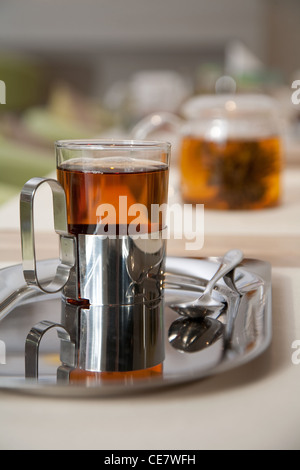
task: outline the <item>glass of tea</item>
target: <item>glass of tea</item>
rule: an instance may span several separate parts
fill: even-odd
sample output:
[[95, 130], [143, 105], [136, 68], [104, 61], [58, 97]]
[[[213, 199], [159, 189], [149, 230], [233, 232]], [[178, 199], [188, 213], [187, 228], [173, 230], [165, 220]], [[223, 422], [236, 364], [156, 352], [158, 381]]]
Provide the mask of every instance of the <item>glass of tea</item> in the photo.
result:
[[168, 182], [170, 147], [169, 143], [126, 141], [60, 141], [56, 143], [57, 177], [66, 194], [68, 230], [76, 239], [78, 258], [77, 274], [78, 288], [76, 299], [66, 296], [64, 322], [68, 330], [73, 329], [78, 346], [78, 363], [70, 375], [70, 382], [111, 379], [129, 380], [161, 373], [164, 356], [163, 302], [162, 275], [165, 261], [166, 245], [166, 212], [152, 209], [166, 205], [168, 197]]
[[153, 206], [167, 204], [168, 194], [168, 186], [170, 147], [169, 143], [126, 141], [115, 142], [97, 141], [60, 141], [56, 143], [57, 178], [64, 189], [66, 195], [69, 232], [75, 235], [82, 234], [121, 235], [157, 232], [164, 229], [165, 220], [155, 220]]

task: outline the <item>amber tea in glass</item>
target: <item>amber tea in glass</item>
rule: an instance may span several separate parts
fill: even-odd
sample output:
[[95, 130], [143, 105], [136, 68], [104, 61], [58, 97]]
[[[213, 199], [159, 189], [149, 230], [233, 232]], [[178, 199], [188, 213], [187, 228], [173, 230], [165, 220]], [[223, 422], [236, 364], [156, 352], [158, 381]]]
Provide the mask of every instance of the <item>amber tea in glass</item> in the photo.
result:
[[[166, 203], [168, 190], [168, 165], [162, 162], [108, 158], [89, 161], [83, 159], [69, 160], [60, 165], [57, 170], [57, 178], [65, 190], [67, 201], [69, 231], [75, 235], [80, 233], [105, 235], [105, 233], [128, 234], [128, 227], [137, 220], [139, 225], [136, 229], [136, 233], [149, 233], [164, 229], [165, 220], [151, 220], [151, 206], [155, 204], [160, 205]], [[101, 206], [108, 209], [101, 219], [99, 210]], [[141, 215], [138, 210], [129, 211], [140, 205], [145, 209]], [[114, 225], [114, 230], [109, 230], [107, 225]], [[108, 206], [112, 206], [113, 210], [110, 215]]]

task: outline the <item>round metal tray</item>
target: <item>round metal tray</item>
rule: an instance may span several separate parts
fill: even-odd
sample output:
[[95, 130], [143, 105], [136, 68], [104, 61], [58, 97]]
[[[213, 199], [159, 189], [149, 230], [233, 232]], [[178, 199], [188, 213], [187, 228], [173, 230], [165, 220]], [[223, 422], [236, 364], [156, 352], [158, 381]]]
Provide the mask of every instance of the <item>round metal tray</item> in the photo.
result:
[[[24, 282], [21, 265], [0, 269], [0, 389], [11, 390], [16, 392], [39, 395], [67, 397], [102, 397], [137, 393], [190, 382], [223, 372], [246, 363], [258, 356], [269, 346], [271, 339], [271, 268], [269, 264], [259, 260], [247, 259], [235, 270], [234, 283], [240, 294], [238, 305], [231, 301], [235, 294], [230, 285], [223, 280], [218, 283], [215, 294], [226, 298], [229, 308], [217, 319], [224, 324], [224, 331], [213, 344], [197, 351], [197, 328], [193, 328], [193, 321], [183, 325], [188, 331], [189, 337], [194, 334], [192, 351], [171, 341], [170, 332], [174, 323], [181, 317], [169, 308], [170, 303], [196, 299], [201, 294], [207, 280], [211, 278], [218, 266], [219, 258], [200, 259], [168, 257], [166, 265], [165, 301], [165, 347], [166, 355], [161, 375], [144, 379], [103, 381], [86, 385], [57, 383], [56, 372], [59, 365], [59, 342], [55, 334], [48, 334], [40, 348], [39, 380], [33, 382], [25, 378], [24, 367], [24, 353], [25, 341], [31, 327], [42, 320], [60, 322], [60, 295], [45, 296], [35, 292], [24, 294]], [[38, 263], [44, 276], [50, 275], [56, 266], [56, 260], [50, 260]], [[230, 341], [224, 342], [225, 333], [230, 335]]]

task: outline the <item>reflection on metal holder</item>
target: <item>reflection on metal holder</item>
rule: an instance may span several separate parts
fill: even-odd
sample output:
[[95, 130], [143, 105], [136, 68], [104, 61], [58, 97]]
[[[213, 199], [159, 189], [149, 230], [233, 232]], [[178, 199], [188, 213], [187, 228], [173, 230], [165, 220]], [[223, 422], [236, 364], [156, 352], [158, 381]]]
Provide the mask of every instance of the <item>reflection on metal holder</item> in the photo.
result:
[[104, 371], [129, 371], [153, 367], [164, 361], [163, 289], [160, 281], [164, 269], [165, 249], [164, 231], [140, 236], [117, 236], [113, 238], [95, 235], [78, 235], [79, 286], [80, 298], [88, 300], [90, 306], [79, 306], [66, 302], [62, 310], [62, 322], [70, 332], [78, 347], [78, 367], [84, 370], [97, 372]]
[[62, 321], [74, 339], [78, 349], [78, 367], [84, 370], [97, 372], [106, 371], [129, 371], [153, 367], [164, 361], [163, 289], [160, 281], [164, 269], [165, 249], [164, 231], [140, 236], [117, 236], [113, 238], [97, 235], [78, 235], [79, 294], [81, 299], [89, 300], [89, 307], [66, 302], [62, 310]]
[[104, 306], [130, 305], [151, 302], [161, 298], [162, 286], [160, 282], [164, 268], [163, 264], [166, 248], [166, 242], [163, 231], [139, 236], [118, 236], [114, 238], [97, 235], [78, 235], [78, 263], [79, 267], [80, 299], [87, 299], [91, 305]]
[[[69, 344], [65, 337], [61, 343], [61, 355], [62, 367], [59, 371], [60, 378], [65, 378], [74, 367], [87, 371], [99, 372], [128, 371], [150, 368], [162, 363], [165, 357], [164, 344], [163, 288], [162, 284], [166, 244], [163, 231], [155, 234], [144, 235], [139, 237], [119, 236], [112, 239], [104, 236], [90, 235], [78, 235], [78, 246], [79, 286], [69, 281], [63, 289], [61, 319], [61, 324], [70, 337]], [[38, 346], [29, 355], [33, 364], [37, 363]], [[70, 298], [70, 292], [75, 296]], [[34, 376], [30, 372], [29, 377]]]
[[[88, 309], [62, 301], [62, 323], [77, 347], [75, 354], [77, 362], [76, 367], [82, 370], [96, 372], [108, 371], [113, 372], [133, 371], [153, 367], [163, 362], [165, 357], [163, 300], [159, 299], [154, 302], [123, 306], [90, 306]], [[62, 365], [71, 367], [69, 351], [67, 349], [65, 355], [61, 352]]]
[[49, 321], [42, 321], [31, 328], [30, 332], [27, 336], [25, 346], [25, 378], [36, 379], [38, 378], [38, 364], [40, 343], [44, 335], [50, 330], [56, 328], [58, 336], [61, 340], [61, 357], [67, 360], [70, 366], [75, 366], [74, 360], [75, 356], [74, 343], [72, 343], [69, 333], [62, 325]]

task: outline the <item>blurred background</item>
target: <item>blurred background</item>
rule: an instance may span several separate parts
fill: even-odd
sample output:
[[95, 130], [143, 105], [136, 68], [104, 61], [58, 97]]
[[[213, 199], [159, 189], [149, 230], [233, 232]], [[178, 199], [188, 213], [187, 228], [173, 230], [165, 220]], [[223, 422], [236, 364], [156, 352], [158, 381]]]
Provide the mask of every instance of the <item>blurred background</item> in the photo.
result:
[[33, 176], [44, 176], [55, 169], [53, 143], [56, 139], [126, 136], [134, 125], [144, 116], [153, 111], [169, 111], [178, 113], [185, 100], [194, 95], [214, 93], [217, 79], [225, 75], [233, 77], [240, 92], [263, 92], [279, 99], [287, 131], [288, 158], [300, 161], [298, 144], [300, 109], [291, 102], [291, 86], [294, 80], [300, 79], [300, 0], [107, 0], [0, 0], [0, 78], [6, 85], [6, 104], [0, 104], [0, 205], [17, 194], [26, 180]]

